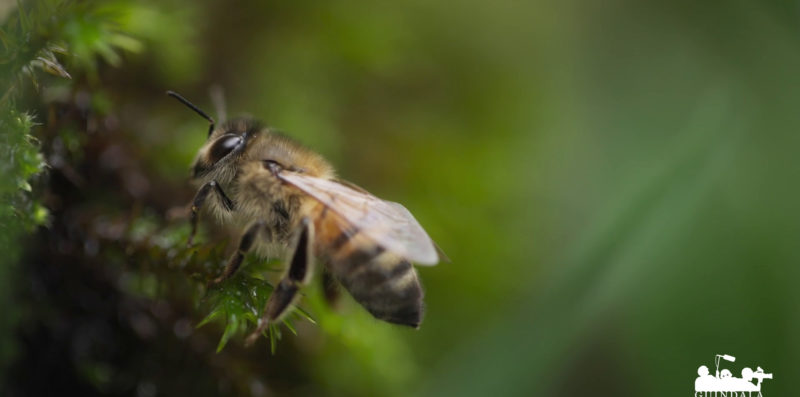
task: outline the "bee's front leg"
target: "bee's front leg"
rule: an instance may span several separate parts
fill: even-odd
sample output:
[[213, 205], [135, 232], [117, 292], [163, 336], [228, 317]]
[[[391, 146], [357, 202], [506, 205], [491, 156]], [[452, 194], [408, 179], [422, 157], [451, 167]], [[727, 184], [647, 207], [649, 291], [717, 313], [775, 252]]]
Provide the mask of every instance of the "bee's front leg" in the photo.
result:
[[209, 181], [200, 188], [194, 197], [191, 209], [191, 216], [190, 220], [191, 224], [191, 230], [186, 247], [191, 246], [197, 230], [197, 226], [200, 208], [202, 207], [210, 192], [215, 192], [225, 208], [229, 211], [234, 210], [234, 205], [233, 201], [229, 199], [220, 186], [216, 181]]
[[219, 284], [232, 276], [239, 268], [245, 256], [250, 250], [260, 231], [270, 232], [266, 227], [266, 221], [257, 221], [247, 228], [247, 229], [241, 238], [237, 249], [231, 257], [226, 266], [222, 274], [207, 285], [210, 287]]
[[308, 218], [304, 218], [301, 222], [300, 228], [298, 232], [294, 250], [290, 260], [287, 272], [280, 280], [267, 302], [261, 319], [257, 328], [246, 340], [247, 345], [252, 344], [269, 325], [278, 321], [287, 313], [289, 308], [296, 298], [299, 288], [307, 284], [311, 277], [313, 262], [313, 224]]

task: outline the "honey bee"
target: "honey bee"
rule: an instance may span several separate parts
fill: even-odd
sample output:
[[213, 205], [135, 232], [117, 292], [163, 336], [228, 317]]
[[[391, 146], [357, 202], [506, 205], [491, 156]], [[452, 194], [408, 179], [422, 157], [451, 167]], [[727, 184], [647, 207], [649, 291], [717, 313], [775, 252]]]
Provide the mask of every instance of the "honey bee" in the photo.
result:
[[217, 221], [243, 231], [237, 248], [220, 276], [211, 281], [210, 285], [218, 284], [235, 274], [247, 252], [254, 250], [263, 256], [272, 256], [281, 251], [288, 253], [287, 269], [269, 298], [257, 329], [246, 339], [250, 344], [271, 324], [281, 320], [298, 297], [298, 289], [309, 283], [315, 259], [374, 317], [392, 323], [418, 328], [422, 320], [423, 290], [412, 262], [422, 265], [434, 265], [446, 258], [410, 212], [400, 204], [382, 200], [351, 183], [338, 179], [332, 166], [320, 155], [252, 119], [244, 118], [230, 120], [217, 127], [211, 117], [177, 93], [168, 90], [169, 95], [180, 101], [209, 122], [207, 142], [200, 148], [193, 165], [193, 181], [199, 188], [192, 202], [190, 244], [195, 234], [201, 207], [213, 214]]

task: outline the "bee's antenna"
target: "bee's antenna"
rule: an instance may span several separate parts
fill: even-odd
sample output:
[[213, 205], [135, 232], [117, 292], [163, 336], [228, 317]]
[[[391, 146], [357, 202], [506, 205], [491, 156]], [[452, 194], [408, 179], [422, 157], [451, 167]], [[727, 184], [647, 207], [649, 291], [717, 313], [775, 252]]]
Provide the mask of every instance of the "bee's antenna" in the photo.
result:
[[209, 127], [208, 136], [210, 136], [213, 131], [215, 127], [215, 123], [213, 119], [200, 109], [189, 101], [177, 93], [173, 91], [169, 90], [166, 94], [176, 99], [194, 111], [210, 123]]

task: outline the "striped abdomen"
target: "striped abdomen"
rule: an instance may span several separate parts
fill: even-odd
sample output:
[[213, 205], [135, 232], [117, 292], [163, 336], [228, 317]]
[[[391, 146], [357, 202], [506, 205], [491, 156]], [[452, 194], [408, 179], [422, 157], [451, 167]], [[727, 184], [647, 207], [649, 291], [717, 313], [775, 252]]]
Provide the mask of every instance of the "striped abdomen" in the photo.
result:
[[422, 304], [423, 292], [413, 266], [406, 260], [383, 249], [360, 231], [320, 203], [314, 209], [316, 248], [317, 254], [325, 263], [330, 271], [352, 296], [376, 318], [393, 323], [418, 327], [421, 321], [423, 308]]

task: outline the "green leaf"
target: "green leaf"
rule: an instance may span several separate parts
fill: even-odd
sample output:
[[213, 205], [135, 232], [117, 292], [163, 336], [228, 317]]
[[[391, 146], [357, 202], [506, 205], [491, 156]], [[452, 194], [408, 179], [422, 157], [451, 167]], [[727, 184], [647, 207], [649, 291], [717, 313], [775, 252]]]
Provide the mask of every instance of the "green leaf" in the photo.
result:
[[21, 179], [18, 182], [18, 189], [23, 190], [29, 192], [31, 192], [32, 188], [30, 184], [27, 180]]
[[300, 317], [304, 318], [308, 321], [313, 324], [317, 324], [317, 322], [307, 311], [302, 308], [298, 306], [294, 306], [294, 313], [295, 313]]
[[240, 328], [243, 328], [242, 325], [236, 315], [230, 315], [229, 321], [221, 338], [218, 344], [216, 349], [217, 353], [221, 352], [222, 350], [230, 339], [233, 336], [240, 331]]
[[201, 322], [196, 325], [196, 328], [199, 328], [215, 320], [221, 316], [223, 315], [223, 311], [221, 307], [210, 312]]
[[272, 355], [274, 355], [276, 351], [277, 341], [276, 333], [276, 328], [273, 324], [268, 327], [269, 329], [270, 350]]
[[53, 60], [48, 59], [45, 57], [40, 56], [35, 59], [41, 62], [41, 68], [47, 72], [51, 74], [65, 78], [70, 79], [72, 78], [70, 74], [64, 69], [64, 67], [53, 58]]
[[284, 319], [286, 320], [283, 320], [283, 324], [295, 335], [297, 335], [297, 332], [291, 323], [288, 319]]
[[130, 52], [136, 53], [141, 52], [143, 48], [143, 44], [138, 40], [134, 38], [127, 35], [121, 34], [112, 34], [108, 39], [109, 43], [110, 43], [117, 47]]
[[29, 16], [26, 12], [22, 4], [21, 0], [17, 0], [17, 5], [20, 24], [23, 31], [31, 31], [31, 24]]

